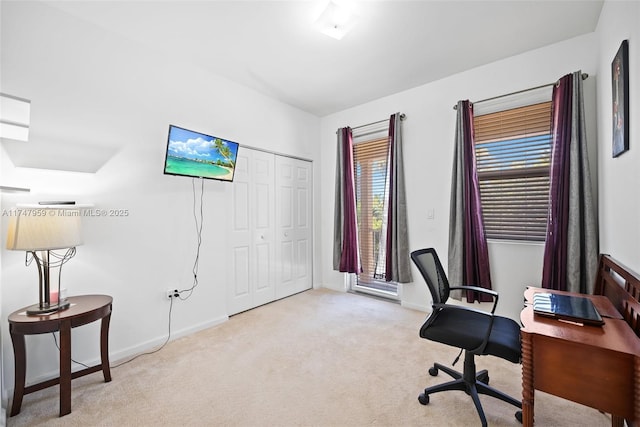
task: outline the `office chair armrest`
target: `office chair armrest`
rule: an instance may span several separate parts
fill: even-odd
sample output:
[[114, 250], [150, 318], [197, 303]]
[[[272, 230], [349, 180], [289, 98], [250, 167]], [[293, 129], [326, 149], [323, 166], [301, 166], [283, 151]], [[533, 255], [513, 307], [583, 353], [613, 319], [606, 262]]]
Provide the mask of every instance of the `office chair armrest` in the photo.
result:
[[455, 309], [459, 309], [465, 311], [473, 312], [479, 314], [490, 317], [493, 317], [493, 313], [490, 313], [486, 311], [466, 306], [454, 304], [438, 303], [439, 304], [433, 304], [434, 311], [436, 309], [444, 309], [444, 308], [448, 309], [452, 308]]
[[472, 291], [484, 294], [493, 297], [493, 306], [490, 314], [494, 314], [498, 302], [499, 296], [498, 292], [488, 289], [476, 286], [453, 286], [448, 289], [453, 290], [455, 289], [460, 290]]

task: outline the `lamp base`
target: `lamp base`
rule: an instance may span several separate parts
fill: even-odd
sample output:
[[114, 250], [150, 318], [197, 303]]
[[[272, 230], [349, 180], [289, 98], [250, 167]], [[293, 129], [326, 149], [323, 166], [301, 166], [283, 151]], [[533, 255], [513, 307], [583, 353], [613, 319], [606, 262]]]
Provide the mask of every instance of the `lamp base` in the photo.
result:
[[59, 311], [64, 310], [70, 307], [70, 304], [67, 300], [62, 302], [53, 304], [49, 304], [48, 307], [41, 307], [40, 304], [36, 304], [27, 308], [26, 314], [30, 316], [45, 315], [53, 313]]

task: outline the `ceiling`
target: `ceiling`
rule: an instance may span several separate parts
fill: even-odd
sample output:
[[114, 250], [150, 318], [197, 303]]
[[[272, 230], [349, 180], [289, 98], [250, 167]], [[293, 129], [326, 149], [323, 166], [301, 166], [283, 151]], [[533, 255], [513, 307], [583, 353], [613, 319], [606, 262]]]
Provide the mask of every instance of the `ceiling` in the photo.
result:
[[382, 97], [428, 83], [468, 69], [594, 31], [602, 8], [603, 0], [534, 1], [352, 1], [348, 3], [360, 18], [354, 29], [341, 40], [335, 40], [314, 30], [313, 23], [328, 0], [268, 1], [146, 0], [134, 1], [71, 1], [47, 0], [50, 5], [161, 52], [170, 52], [173, 57], [200, 67], [320, 117]]

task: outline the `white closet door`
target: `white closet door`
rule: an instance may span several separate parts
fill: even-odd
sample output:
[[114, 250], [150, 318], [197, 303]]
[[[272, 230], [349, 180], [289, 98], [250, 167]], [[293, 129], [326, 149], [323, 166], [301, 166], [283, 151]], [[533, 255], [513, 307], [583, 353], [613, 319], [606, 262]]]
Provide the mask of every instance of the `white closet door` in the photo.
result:
[[275, 299], [274, 242], [275, 223], [274, 219], [275, 211], [275, 190], [274, 181], [275, 155], [258, 151], [253, 151], [253, 204], [250, 208], [254, 224], [253, 242], [255, 249], [255, 263], [252, 267], [255, 273], [254, 306], [262, 305]]
[[274, 219], [275, 205], [274, 169], [275, 163], [275, 155], [241, 147], [238, 154], [232, 192], [232, 208], [230, 236], [231, 253], [229, 283], [227, 287], [228, 314], [232, 315], [275, 300], [274, 243], [275, 223]]
[[276, 163], [276, 251], [275, 255], [278, 265], [276, 269], [276, 298], [281, 298], [312, 288], [312, 166], [311, 162], [280, 156], [276, 156]]

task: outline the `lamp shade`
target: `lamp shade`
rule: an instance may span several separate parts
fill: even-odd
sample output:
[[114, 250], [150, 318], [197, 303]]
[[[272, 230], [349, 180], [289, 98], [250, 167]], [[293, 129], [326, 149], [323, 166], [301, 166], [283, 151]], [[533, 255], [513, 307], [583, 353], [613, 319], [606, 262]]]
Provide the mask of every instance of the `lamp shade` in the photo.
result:
[[10, 217], [7, 238], [6, 248], [10, 250], [37, 251], [70, 248], [83, 244], [80, 211], [69, 209], [38, 209], [36, 210], [18, 210], [16, 215]]

